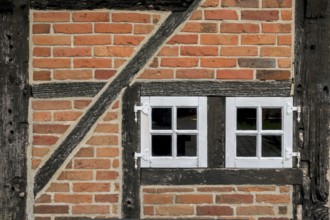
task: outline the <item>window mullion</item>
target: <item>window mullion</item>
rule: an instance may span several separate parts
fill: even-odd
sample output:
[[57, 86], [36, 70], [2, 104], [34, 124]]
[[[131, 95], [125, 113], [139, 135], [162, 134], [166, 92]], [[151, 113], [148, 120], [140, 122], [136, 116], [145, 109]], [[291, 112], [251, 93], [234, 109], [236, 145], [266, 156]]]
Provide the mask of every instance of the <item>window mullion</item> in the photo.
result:
[[172, 152], [173, 152], [172, 156], [173, 158], [177, 158], [177, 132], [176, 134], [177, 126], [177, 107], [175, 106], [173, 107], [172, 108], [172, 126], [173, 124], [172, 129]]
[[261, 154], [262, 150], [261, 147], [262, 149], [262, 142], [261, 144], [262, 137], [261, 133], [262, 129], [262, 110], [261, 106], [258, 106], [257, 111], [257, 133], [258, 131], [257, 138], [257, 156], [259, 160], [262, 156]]

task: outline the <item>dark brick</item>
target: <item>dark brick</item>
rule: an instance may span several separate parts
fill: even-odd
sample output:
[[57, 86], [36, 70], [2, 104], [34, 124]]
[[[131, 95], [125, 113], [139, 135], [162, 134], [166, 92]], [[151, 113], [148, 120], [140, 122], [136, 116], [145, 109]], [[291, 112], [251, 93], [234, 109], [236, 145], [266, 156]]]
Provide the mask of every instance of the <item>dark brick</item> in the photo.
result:
[[241, 19], [244, 20], [258, 20], [269, 21], [278, 20], [279, 18], [279, 11], [252, 11], [248, 10], [250, 11], [242, 11], [241, 15]]
[[69, 209], [69, 207], [65, 205], [53, 205], [55, 206], [49, 205], [41, 205], [39, 206], [35, 206], [34, 209], [34, 213], [41, 214], [61, 214], [68, 213]]
[[290, 71], [282, 70], [257, 70], [257, 79], [262, 80], [286, 80], [290, 79], [290, 75], [291, 75]]
[[238, 60], [238, 64], [240, 67], [255, 68], [275, 68], [276, 66], [276, 59], [272, 58], [239, 58]]
[[197, 206], [197, 215], [201, 216], [202, 215], [208, 215], [225, 216], [229, 216], [233, 215], [233, 209], [231, 207], [227, 206]]

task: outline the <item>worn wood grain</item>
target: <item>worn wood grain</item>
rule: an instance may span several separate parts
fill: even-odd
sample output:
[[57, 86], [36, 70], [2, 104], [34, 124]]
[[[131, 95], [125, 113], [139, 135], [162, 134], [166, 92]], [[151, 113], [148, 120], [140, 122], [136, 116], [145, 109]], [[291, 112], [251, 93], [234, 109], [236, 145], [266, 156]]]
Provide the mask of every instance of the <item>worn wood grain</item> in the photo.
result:
[[80, 0], [78, 5], [76, 0], [31, 0], [31, 8], [42, 10], [75, 10], [96, 9], [100, 9], [105, 8], [109, 9], [140, 10], [150, 10], [173, 11], [185, 11], [194, 0], [92, 0], [94, 1], [86, 0]]
[[157, 93], [160, 96], [196, 96], [200, 95], [207, 96], [248, 96], [253, 97], [260, 96], [265, 97], [269, 96], [276, 97], [283, 97], [290, 96], [290, 90], [291, 82], [287, 81], [244, 81], [231, 81], [233, 82], [225, 81], [191, 81], [187, 82], [183, 81], [178, 81], [174, 82], [168, 81], [166, 82], [160, 82], [144, 83], [141, 87], [141, 95], [152, 95]]
[[176, 29], [179, 25], [183, 23], [197, 7], [200, 4], [200, 0], [195, 0], [187, 10], [183, 12], [173, 12], [158, 29], [157, 31], [143, 46], [121, 71], [114, 80], [107, 84], [106, 87], [94, 103], [82, 117], [73, 129], [62, 142], [41, 168], [40, 168], [35, 177], [34, 194], [36, 195], [49, 181], [54, 174], [84, 137], [100, 116], [108, 109], [112, 102], [116, 100], [121, 91], [129, 85], [133, 78], [146, 64], [159, 48]]
[[303, 1], [297, 1], [297, 6], [296, 33], [297, 39], [296, 48], [295, 97], [296, 103], [302, 106], [302, 121], [297, 124], [296, 132], [302, 134], [303, 139], [296, 140], [302, 152], [302, 166], [305, 168], [306, 172], [302, 189], [302, 202], [304, 213], [304, 219], [308, 219], [329, 220], [329, 211], [326, 205], [329, 193], [329, 184], [326, 175], [329, 168], [330, 124], [330, 96], [329, 92], [330, 84], [330, 16], [330, 8], [327, 1], [307, 1], [307, 4]]
[[28, 76], [28, 44], [29, 27], [28, 20], [29, 9], [26, 5], [28, 1], [22, 0], [17, 0], [9, 3], [6, 0], [0, 7], [0, 89], [1, 96], [0, 103], [0, 186], [0, 219], [9, 220], [18, 220], [25, 219], [26, 208], [27, 178], [26, 151], [28, 144], [28, 107], [29, 99]]
[[209, 169], [211, 168], [203, 169], [141, 169], [141, 183], [144, 185], [201, 185], [205, 184], [207, 185], [230, 184], [235, 185], [258, 184], [265, 185], [269, 184], [288, 185], [296, 185], [302, 184], [302, 172], [298, 169], [251, 169]]
[[50, 98], [55, 98], [78, 97], [93, 97], [103, 88], [106, 83], [100, 82], [70, 82], [65, 83], [45, 83], [32, 85], [32, 94], [33, 98], [41, 98], [45, 99]]

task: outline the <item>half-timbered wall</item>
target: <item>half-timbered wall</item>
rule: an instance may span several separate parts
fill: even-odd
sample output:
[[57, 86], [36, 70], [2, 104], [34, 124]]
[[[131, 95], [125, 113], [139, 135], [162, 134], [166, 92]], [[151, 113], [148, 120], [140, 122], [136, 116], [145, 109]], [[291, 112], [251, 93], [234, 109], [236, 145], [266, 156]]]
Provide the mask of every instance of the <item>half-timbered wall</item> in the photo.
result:
[[[30, 164], [29, 175], [35, 176], [34, 187], [35, 199], [28, 206], [34, 210], [28, 217], [38, 220], [61, 220], [85, 217], [90, 218], [119, 218], [128, 216], [123, 207], [123, 186], [128, 183], [123, 182], [123, 159], [122, 138], [123, 105], [122, 95], [128, 85], [147, 82], [179, 81], [216, 82], [247, 81], [249, 87], [260, 86], [260, 81], [269, 87], [280, 88], [272, 81], [279, 81], [285, 90], [280, 96], [290, 95], [290, 85], [293, 72], [294, 0], [204, 0], [188, 13], [172, 12], [145, 11], [109, 10], [101, 9], [88, 11], [62, 10], [31, 10], [30, 15], [31, 28], [30, 35], [30, 81], [33, 86], [30, 104]], [[177, 187], [173, 183], [168, 187], [150, 184], [140, 187], [140, 217], [156, 218], [185, 217], [190, 218], [199, 217], [243, 218], [252, 220], [293, 219], [296, 208], [293, 199], [293, 186], [287, 183], [281, 185], [268, 183], [230, 185], [222, 183], [202, 186], [188, 185]], [[113, 88], [117, 95], [104, 102], [103, 108], [94, 111], [105, 93]], [[123, 81], [115, 81], [129, 72], [125, 68], [138, 70]], [[176, 20], [183, 22], [177, 28], [173, 28]], [[94, 114], [95, 120], [89, 120]], [[79, 133], [79, 129], [87, 131]], [[146, 54], [140, 57], [140, 52]], [[244, 92], [244, 87], [238, 87]], [[131, 63], [132, 59], [137, 65]]]

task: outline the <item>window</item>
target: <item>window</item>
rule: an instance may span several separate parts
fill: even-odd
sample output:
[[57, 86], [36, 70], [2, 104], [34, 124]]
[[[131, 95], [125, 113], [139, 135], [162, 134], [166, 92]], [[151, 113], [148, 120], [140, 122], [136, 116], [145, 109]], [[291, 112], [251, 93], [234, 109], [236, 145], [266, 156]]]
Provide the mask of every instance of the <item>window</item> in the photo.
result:
[[258, 97], [254, 98], [240, 97], [226, 98], [226, 167], [233, 168], [277, 168], [292, 167], [292, 111], [289, 109], [292, 105], [292, 98], [270, 97]]
[[161, 97], [151, 96], [149, 97], [141, 97], [141, 105], [147, 107], [147, 111], [141, 112], [141, 167], [207, 167], [207, 97]]

